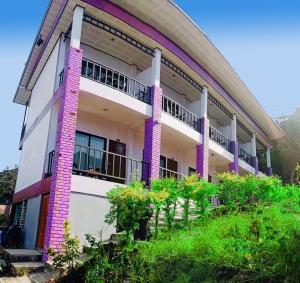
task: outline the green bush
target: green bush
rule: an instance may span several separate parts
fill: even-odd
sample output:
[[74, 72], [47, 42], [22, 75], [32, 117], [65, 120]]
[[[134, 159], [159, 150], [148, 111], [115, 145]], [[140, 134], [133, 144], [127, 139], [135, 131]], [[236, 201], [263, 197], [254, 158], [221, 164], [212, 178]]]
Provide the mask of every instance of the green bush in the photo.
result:
[[[299, 282], [300, 278], [299, 270], [300, 250], [299, 246], [300, 236], [300, 208], [293, 214], [286, 211], [286, 203], [281, 203], [268, 206], [259, 206], [252, 212], [237, 213], [236, 215], [225, 215], [203, 224], [196, 225], [190, 230], [184, 230], [171, 234], [171, 240], [153, 241], [139, 244], [139, 254], [132, 260], [139, 263], [131, 263], [130, 278], [133, 282], [240, 282]], [[294, 204], [290, 201], [292, 208]]]

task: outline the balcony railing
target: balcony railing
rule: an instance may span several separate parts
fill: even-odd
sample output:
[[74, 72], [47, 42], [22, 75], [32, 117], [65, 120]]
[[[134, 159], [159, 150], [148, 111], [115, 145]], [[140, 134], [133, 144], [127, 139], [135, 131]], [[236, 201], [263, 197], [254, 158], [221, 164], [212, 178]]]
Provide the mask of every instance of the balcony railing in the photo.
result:
[[74, 155], [73, 162], [73, 173], [85, 176], [88, 176], [96, 178], [103, 179], [114, 182], [122, 183], [126, 183], [133, 180], [147, 180], [149, 167], [147, 163], [130, 158], [126, 156], [121, 155], [102, 150], [99, 150], [79, 145], [75, 145]]
[[239, 149], [238, 154], [240, 159], [244, 161], [248, 164], [252, 166], [253, 165], [252, 162], [252, 156], [247, 152], [243, 149], [239, 147]]
[[160, 167], [160, 177], [163, 178], [174, 178], [178, 180], [182, 179], [185, 176], [183, 175], [182, 174], [175, 171], [170, 170], [162, 167]]
[[230, 152], [231, 150], [231, 145], [230, 147], [231, 142], [229, 138], [228, 138], [223, 134], [222, 133], [211, 126], [210, 125], [209, 132], [209, 136], [211, 140], [212, 140], [224, 148], [228, 151]]
[[83, 59], [82, 64], [81, 76], [91, 79], [100, 83], [118, 90], [123, 92], [147, 104], [151, 105], [151, 101], [150, 88], [147, 86], [115, 70], [111, 69], [107, 67], [86, 59]]
[[[73, 174], [108, 180], [109, 181], [121, 183], [127, 183], [134, 180], [143, 180], [148, 182], [149, 170], [148, 163], [130, 158], [129, 157], [113, 153], [107, 151], [99, 150], [79, 145], [75, 145], [73, 160]], [[53, 172], [54, 150], [49, 153], [48, 162], [47, 175], [51, 176]]]
[[191, 127], [195, 130], [199, 132], [200, 132], [200, 126], [199, 117], [173, 100], [163, 95], [162, 100], [162, 110], [167, 113]]

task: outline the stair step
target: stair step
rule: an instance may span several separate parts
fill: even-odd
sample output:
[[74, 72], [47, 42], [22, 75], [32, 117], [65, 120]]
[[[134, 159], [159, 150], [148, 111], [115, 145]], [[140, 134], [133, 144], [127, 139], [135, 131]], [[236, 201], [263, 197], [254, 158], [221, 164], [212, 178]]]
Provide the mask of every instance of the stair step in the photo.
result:
[[45, 266], [45, 264], [41, 262], [13, 262], [15, 263], [11, 263], [11, 267], [13, 274], [18, 275], [22, 275], [37, 271], [43, 270]]
[[6, 261], [10, 263], [23, 262], [41, 262], [42, 260], [42, 255], [39, 251], [35, 250], [19, 249], [5, 249], [4, 252], [5, 253], [4, 257]]

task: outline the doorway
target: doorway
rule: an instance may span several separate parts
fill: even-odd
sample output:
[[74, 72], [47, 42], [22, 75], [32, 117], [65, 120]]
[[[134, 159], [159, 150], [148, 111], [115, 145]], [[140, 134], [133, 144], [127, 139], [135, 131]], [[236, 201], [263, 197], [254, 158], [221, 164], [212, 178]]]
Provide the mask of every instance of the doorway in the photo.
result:
[[113, 177], [109, 179], [114, 182], [121, 183], [125, 183], [126, 175], [126, 144], [119, 142], [120, 141], [109, 140], [109, 146], [107, 174]]
[[47, 220], [48, 211], [49, 199], [50, 194], [47, 194], [42, 196], [40, 212], [39, 223], [38, 230], [37, 243], [37, 247], [41, 249], [43, 249], [45, 244], [45, 235]]

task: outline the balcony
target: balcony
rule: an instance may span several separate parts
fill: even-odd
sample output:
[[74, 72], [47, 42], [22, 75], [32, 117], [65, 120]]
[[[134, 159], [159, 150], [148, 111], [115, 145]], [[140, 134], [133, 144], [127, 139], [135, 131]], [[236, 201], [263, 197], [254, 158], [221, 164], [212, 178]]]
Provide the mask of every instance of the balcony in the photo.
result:
[[[110, 181], [111, 182], [126, 184], [134, 180], [147, 180], [149, 175], [149, 167], [147, 163], [122, 155], [79, 145], [75, 145], [73, 161], [73, 174], [83, 176]], [[54, 151], [49, 152], [48, 171], [48, 176], [52, 175], [53, 169]]]
[[226, 136], [216, 129], [211, 126], [210, 125], [209, 132], [209, 138], [216, 143], [225, 149], [229, 152], [231, 152], [231, 143], [230, 139], [226, 137]]
[[247, 152], [243, 149], [239, 147], [238, 151], [238, 155], [240, 159], [244, 161], [251, 166], [253, 166], [252, 161], [252, 156]]
[[163, 95], [162, 100], [162, 110], [167, 113], [173, 117], [174, 117], [198, 132], [200, 132], [200, 121], [199, 117], [173, 100]]
[[150, 87], [147, 86], [139, 82], [134, 79], [127, 76], [117, 71], [107, 67], [86, 59], [83, 59], [82, 64], [82, 68], [81, 73], [82, 77], [84, 77], [105, 85], [118, 90], [139, 100], [147, 104], [151, 105], [151, 100]]

